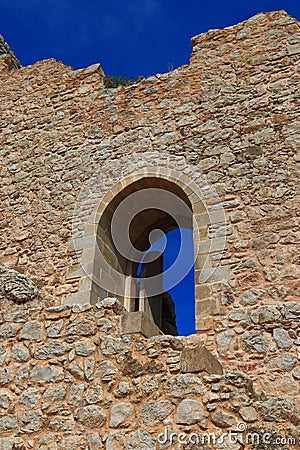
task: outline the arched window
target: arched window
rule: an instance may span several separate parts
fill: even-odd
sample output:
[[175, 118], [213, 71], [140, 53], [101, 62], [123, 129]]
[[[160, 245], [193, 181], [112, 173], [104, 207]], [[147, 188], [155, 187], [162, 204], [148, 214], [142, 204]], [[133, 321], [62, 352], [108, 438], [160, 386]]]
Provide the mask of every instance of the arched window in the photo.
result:
[[[147, 299], [168, 292], [174, 297], [173, 287], [168, 282], [169, 268], [163, 266], [164, 262], [147, 262], [146, 274], [150, 274], [149, 280], [143, 284], [139, 278], [138, 268], [143, 258], [154, 242], [171, 233], [186, 229], [193, 235], [194, 261], [193, 279], [194, 305], [191, 331], [195, 325], [196, 333], [213, 329], [215, 316], [220, 315], [220, 305], [218, 299], [218, 291], [221, 287], [220, 282], [229, 278], [229, 268], [225, 266], [218, 266], [218, 260], [224, 251], [225, 239], [222, 232], [218, 238], [216, 230], [224, 228], [225, 214], [217, 194], [207, 183], [206, 179], [196, 171], [189, 176], [177, 170], [159, 166], [150, 166], [131, 173], [113, 183], [108, 183], [108, 187], [86, 222], [83, 235], [75, 234], [74, 245], [80, 257], [80, 266], [75, 265], [68, 278], [79, 278], [79, 290], [65, 298], [64, 303], [94, 303], [108, 296], [117, 297], [124, 305], [128, 312], [144, 311], [149, 316], [154, 314], [153, 321], [158, 323], [158, 331], [162, 326], [157, 312], [149, 306]], [[176, 272], [176, 285], [179, 285], [193, 268], [193, 264], [187, 265], [180, 259], [172, 264], [172, 270]], [[80, 214], [86, 214], [86, 193], [80, 205]], [[163, 267], [163, 279], [161, 273], [155, 274], [159, 267]]]

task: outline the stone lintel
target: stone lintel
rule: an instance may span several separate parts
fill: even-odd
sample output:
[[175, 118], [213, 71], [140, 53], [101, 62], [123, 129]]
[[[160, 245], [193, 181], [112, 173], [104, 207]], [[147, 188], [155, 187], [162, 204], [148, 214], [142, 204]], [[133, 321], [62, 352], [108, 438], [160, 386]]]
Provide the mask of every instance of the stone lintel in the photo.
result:
[[130, 334], [139, 333], [143, 334], [147, 338], [154, 336], [161, 335], [163, 334], [161, 330], [156, 326], [156, 324], [141, 311], [136, 311], [138, 312], [134, 312], [128, 313], [123, 315], [121, 319], [121, 334]]
[[214, 374], [223, 375], [223, 369], [221, 364], [211, 352], [204, 346], [198, 346], [193, 348], [185, 348], [182, 352], [182, 373], [195, 373], [204, 371], [210, 374]]

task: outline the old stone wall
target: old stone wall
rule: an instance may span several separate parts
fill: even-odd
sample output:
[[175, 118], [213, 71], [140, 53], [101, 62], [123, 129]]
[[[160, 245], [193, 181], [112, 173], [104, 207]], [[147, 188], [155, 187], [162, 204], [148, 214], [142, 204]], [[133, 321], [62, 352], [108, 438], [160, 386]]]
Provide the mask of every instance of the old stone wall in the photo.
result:
[[[11, 276], [1, 267], [2, 290], [1, 405], [2, 448], [13, 448], [13, 435], [23, 438], [29, 448], [102, 448], [144, 448], [154, 448], [154, 435], [168, 426], [184, 431], [221, 428], [228, 430], [242, 420], [262, 430], [274, 425], [274, 433], [296, 433], [299, 411], [299, 260], [297, 251], [300, 239], [298, 219], [299, 115], [296, 102], [299, 82], [299, 22], [280, 11], [258, 15], [240, 24], [221, 30], [212, 30], [194, 38], [190, 64], [166, 74], [159, 74], [127, 87], [107, 90], [103, 84], [103, 72], [98, 64], [76, 71], [53, 60], [42, 61], [30, 66], [12, 70], [4, 63], [0, 72], [1, 130], [0, 259], [5, 266], [31, 278], [37, 287], [20, 278], [35, 296], [20, 308], [17, 297], [7, 299], [7, 292], [14, 292], [12, 284], [3, 292], [3, 278]], [[218, 194], [218, 207], [225, 211], [226, 223], [216, 225], [208, 221], [199, 232], [200, 238], [219, 243], [210, 254], [211, 264], [217, 268], [206, 287], [201, 282], [201, 270], [195, 272], [197, 336], [175, 339], [158, 337], [147, 340], [141, 335], [121, 336], [121, 315], [108, 308], [61, 307], [62, 300], [78, 293], [84, 282], [80, 274], [82, 253], [74, 246], [74, 237], [83, 237], [86, 230], [81, 224], [97, 209], [103, 198], [113, 198], [118, 183], [128, 176], [134, 176], [146, 163], [149, 171], [156, 169], [167, 179], [176, 173], [199, 182], [204, 191], [208, 185]], [[208, 366], [185, 371], [185, 351], [205, 343], [206, 360], [212, 356], [222, 363], [224, 374], [211, 379], [202, 377]], [[111, 379], [102, 379], [102, 368], [112, 368]], [[205, 205], [215, 208], [216, 196]], [[244, 373], [238, 377], [229, 374], [237, 371]], [[89, 191], [91, 179], [96, 189]]]
[[0, 70], [10, 70], [21, 67], [21, 65], [14, 52], [10, 49], [9, 45], [5, 42], [4, 38], [0, 34]]
[[[293, 371], [295, 359], [287, 357], [284, 349], [263, 360], [258, 347], [253, 354], [260, 365], [264, 362], [266, 371], [276, 370], [282, 377], [282, 384], [267, 395], [262, 392], [255, 375], [230, 370], [226, 362], [222, 366], [204, 346], [205, 341], [202, 336], [194, 335], [187, 337], [158, 336], [147, 339], [140, 334], [122, 335], [122, 321], [126, 312], [121, 304], [114, 299], [106, 299], [94, 306], [55, 306], [44, 309], [40, 307], [2, 313], [0, 328], [0, 449], [108, 449], [236, 449], [246, 448], [260, 450], [268, 440], [272, 449], [297, 448], [299, 440], [299, 389], [296, 381], [300, 376], [298, 368]], [[291, 444], [277, 446], [278, 439]]]

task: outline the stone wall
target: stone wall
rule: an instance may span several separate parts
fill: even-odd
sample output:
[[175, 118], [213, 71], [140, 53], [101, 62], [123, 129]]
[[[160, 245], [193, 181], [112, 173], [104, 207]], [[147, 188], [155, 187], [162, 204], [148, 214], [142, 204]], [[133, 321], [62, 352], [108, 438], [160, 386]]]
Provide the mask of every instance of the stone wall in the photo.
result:
[[4, 38], [0, 34], [0, 70], [10, 70], [21, 67], [21, 65], [14, 52], [10, 49], [9, 45], [5, 42]]
[[[6, 267], [17, 270], [19, 278], [33, 294], [27, 303], [22, 297], [22, 290], [16, 293], [6, 270], [0, 267], [2, 324], [1, 369], [1, 418], [2, 448], [23, 448], [20, 439], [24, 439], [28, 448], [102, 448], [144, 448], [155, 448], [151, 439], [167, 426], [186, 431], [219, 429], [233, 429], [242, 420], [262, 430], [273, 428], [274, 433], [296, 433], [299, 411], [299, 262], [296, 248], [300, 239], [297, 218], [299, 123], [297, 100], [299, 52], [299, 23], [282, 11], [258, 15], [240, 24], [221, 30], [213, 30], [194, 38], [190, 64], [165, 74], [158, 74], [128, 87], [107, 90], [103, 84], [103, 73], [99, 64], [75, 71], [54, 60], [41, 61], [31, 66], [8, 71], [9, 65], [0, 71], [1, 135], [0, 258]], [[226, 242], [210, 253], [211, 266], [216, 268], [206, 289], [201, 281], [201, 261], [195, 273], [197, 336], [183, 338], [122, 336], [120, 309], [115, 313], [112, 308], [61, 307], [62, 300], [78, 294], [85, 281], [81, 273], [83, 252], [74, 246], [74, 237], [82, 237], [86, 231], [84, 223], [107, 197], [112, 199], [117, 186], [127, 176], [135, 176], [146, 161], [148, 170], [161, 170], [166, 179], [173, 171], [201, 181], [200, 191], [210, 185], [218, 197], [218, 207], [225, 211], [226, 223], [216, 225], [210, 221], [199, 227], [200, 242]], [[210, 370], [207, 366], [185, 371], [185, 354], [193, 359], [195, 345], [205, 361], [219, 359], [225, 374], [206, 379], [201, 371]], [[103, 367], [112, 368], [112, 379], [101, 379]], [[217, 198], [213, 195], [206, 204], [213, 208]], [[20, 434], [15, 444], [8, 436]], [[124, 422], [115, 426], [117, 418], [124, 417]], [[28, 275], [36, 285], [26, 284]], [[76, 216], [78, 206], [83, 215]]]
[[[0, 337], [0, 449], [18, 449], [107, 449], [111, 450], [122, 449], [225, 449], [238, 450], [244, 448], [259, 450], [266, 448], [276, 449], [297, 448], [300, 436], [299, 393], [297, 380], [300, 376], [299, 369], [293, 369], [296, 360], [283, 349], [280, 357], [275, 354], [265, 361], [265, 370], [281, 372], [283, 383], [266, 396], [257, 384], [257, 374], [250, 374], [229, 370], [230, 365], [224, 360], [223, 367], [205, 347], [205, 337], [197, 335], [186, 337], [158, 336], [148, 339], [140, 334], [122, 334], [122, 323], [127, 312], [116, 299], [106, 299], [93, 306], [55, 306], [44, 309], [40, 307], [1, 313]], [[259, 347], [251, 353], [262, 368], [263, 362]], [[276, 439], [289, 441], [290, 445], [275, 445]], [[201, 445], [202, 439], [210, 439], [210, 445]], [[263, 448], [263, 437], [272, 444]], [[240, 443], [233, 443], [238, 438]]]

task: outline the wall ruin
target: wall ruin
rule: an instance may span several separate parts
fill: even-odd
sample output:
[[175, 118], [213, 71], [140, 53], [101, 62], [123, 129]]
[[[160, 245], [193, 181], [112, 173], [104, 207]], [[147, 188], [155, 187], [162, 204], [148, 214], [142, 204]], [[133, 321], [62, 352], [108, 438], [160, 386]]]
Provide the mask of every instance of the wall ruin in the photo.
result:
[[[5, 266], [31, 278], [40, 292], [40, 300], [19, 306], [2, 293], [0, 386], [1, 390], [0, 448], [22, 448], [22, 438], [26, 448], [126, 448], [156, 448], [153, 438], [166, 424], [185, 432], [222, 429], [235, 431], [240, 420], [260, 429], [299, 439], [299, 262], [296, 250], [300, 240], [298, 213], [299, 116], [296, 101], [299, 82], [299, 23], [283, 11], [259, 14], [244, 22], [222, 30], [212, 30], [193, 38], [190, 64], [165, 74], [159, 74], [128, 87], [107, 90], [103, 84], [103, 73], [99, 64], [75, 71], [54, 60], [41, 61], [29, 67], [17, 68], [6, 55], [0, 71], [1, 139], [0, 258]], [[165, 337], [147, 338], [139, 334], [121, 336], [123, 315], [108, 308], [59, 306], [83, 291], [84, 274], [80, 273], [84, 248], [76, 248], [76, 241], [89, 231], [84, 226], [104, 198], [113, 198], [117, 184], [128, 176], [135, 176], [145, 163], [148, 172], [162, 166], [170, 178], [173, 170], [186, 175], [199, 173], [218, 195], [217, 205], [225, 214], [226, 223], [206, 221], [201, 232], [199, 225], [200, 243], [226, 241], [209, 253], [210, 267], [215, 268], [206, 287], [200, 280], [202, 268], [200, 261], [196, 279], [196, 313], [197, 335], [174, 340]], [[224, 371], [209, 379], [207, 366], [185, 372], [185, 348], [193, 356], [194, 346], [205, 361], [216, 357]], [[98, 365], [107, 360], [118, 369], [114, 380], [98, 380]], [[145, 419], [141, 412], [146, 401], [150, 411], [165, 408], [166, 417]], [[80, 404], [70, 403], [71, 385], [83, 385]], [[118, 416], [131, 412], [117, 427], [110, 425], [113, 407]], [[139, 360], [124, 375], [124, 365], [130, 357]], [[58, 406], [43, 403], [48, 395], [57, 395]], [[74, 236], [74, 212], [83, 205], [85, 209], [83, 216], [75, 216], [75, 241]], [[221, 448], [240, 449], [241, 445], [227, 443]], [[182, 393], [177, 397], [167, 386], [171, 384]], [[186, 378], [194, 390], [185, 392]], [[52, 382], [42, 377], [55, 373]], [[89, 192], [91, 179], [95, 190]], [[214, 205], [207, 200], [205, 206]]]

